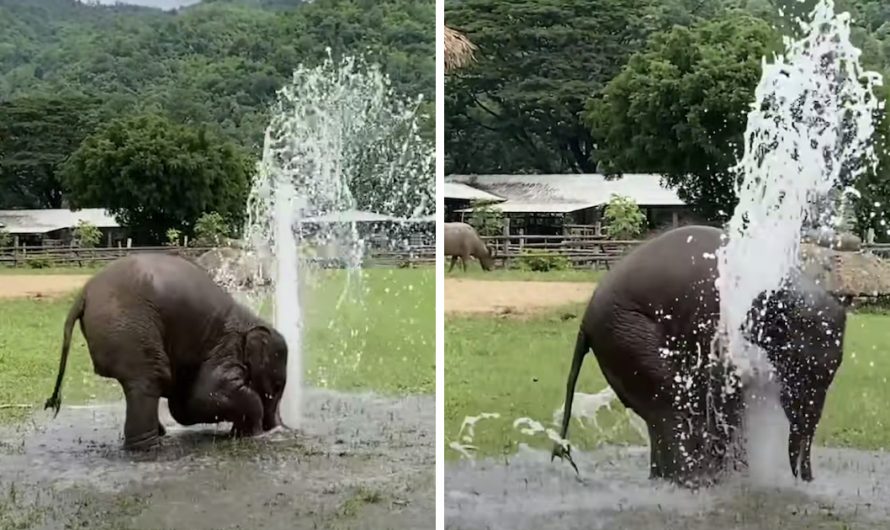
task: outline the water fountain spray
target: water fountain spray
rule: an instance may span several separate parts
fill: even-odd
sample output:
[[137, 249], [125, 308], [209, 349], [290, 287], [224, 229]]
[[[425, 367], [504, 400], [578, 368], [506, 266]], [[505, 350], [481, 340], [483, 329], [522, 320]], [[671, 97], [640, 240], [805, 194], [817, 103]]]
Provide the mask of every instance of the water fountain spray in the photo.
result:
[[748, 115], [744, 155], [736, 168], [738, 205], [728, 225], [728, 243], [718, 251], [722, 328], [728, 353], [744, 374], [768, 369], [761, 354], [743, 338], [746, 322], [754, 300], [762, 293], [776, 290], [799, 261], [801, 231], [805, 218], [816, 224], [836, 229], [839, 220], [834, 211], [815, 211], [813, 206], [830, 194], [850, 185], [862, 172], [874, 167], [877, 161], [872, 142], [879, 103], [873, 89], [881, 84], [881, 75], [863, 69], [860, 64], [861, 51], [850, 43], [850, 17], [848, 13], [835, 14], [833, 0], [821, 0], [813, 10], [810, 21], [799, 21], [803, 37], [797, 40], [785, 37], [786, 54], [769, 63], [764, 60], [761, 80], [755, 91], [756, 101]]
[[[432, 142], [420, 136], [420, 98], [404, 98], [395, 93], [387, 76], [376, 66], [350, 56], [334, 62], [329, 49], [327, 58], [316, 67], [297, 67], [290, 84], [280, 90], [265, 137], [263, 155], [248, 200], [248, 220], [245, 230], [246, 249], [271, 271], [275, 325], [285, 338], [289, 348], [287, 381], [280, 407], [282, 422], [291, 429], [299, 426], [303, 383], [303, 330], [305, 322], [300, 290], [309, 280], [309, 272], [318, 263], [309, 256], [314, 250], [327, 249], [327, 262], [346, 271], [346, 283], [338, 298], [338, 305], [361, 284], [361, 272], [368, 249], [365, 235], [351, 214], [363, 210], [386, 216], [394, 222], [376, 232], [377, 239], [392, 242], [401, 238], [410, 218], [432, 214], [435, 184], [434, 175], [435, 154]], [[267, 293], [258, 293], [253, 300], [255, 307], [266, 301]], [[361, 351], [345, 353], [361, 358]]]

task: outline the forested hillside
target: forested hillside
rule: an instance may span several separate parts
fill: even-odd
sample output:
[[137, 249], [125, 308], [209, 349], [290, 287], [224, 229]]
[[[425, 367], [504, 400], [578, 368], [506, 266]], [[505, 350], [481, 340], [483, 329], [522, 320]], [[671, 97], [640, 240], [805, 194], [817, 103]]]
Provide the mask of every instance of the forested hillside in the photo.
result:
[[[408, 96], [425, 95], [423, 133], [432, 139], [434, 128], [435, 61], [434, 0], [317, 0], [306, 3], [295, 0], [211, 0], [173, 12], [133, 6], [87, 6], [72, 0], [0, 0], [0, 208], [83, 206], [106, 206], [97, 188], [111, 184], [86, 180], [77, 170], [89, 175], [111, 175], [126, 169], [130, 183], [158, 174], [161, 180], [181, 174], [181, 167], [168, 167], [175, 159], [202, 169], [209, 159], [224, 165], [206, 171], [236, 171], [258, 156], [271, 102], [299, 64], [315, 65], [327, 57], [327, 48], [334, 56], [364, 54], [367, 59], [381, 64], [397, 91]], [[245, 180], [238, 178], [229, 190], [227, 179], [215, 184], [226, 197], [227, 220], [235, 224], [243, 212], [230, 204], [243, 204]], [[196, 191], [187, 210], [200, 212], [219, 205]], [[93, 151], [84, 150], [67, 168], [70, 178], [65, 183], [62, 168], [88, 137]], [[155, 198], [162, 204], [173, 190], [191, 189], [172, 181], [156, 188], [166, 191]], [[174, 227], [188, 233], [196, 221], [191, 213]], [[102, 153], [104, 166], [99, 170], [84, 153]], [[177, 141], [153, 142], [152, 138], [185, 139], [190, 147], [177, 147]], [[121, 134], [123, 126], [147, 128]], [[68, 183], [78, 183], [79, 190], [65, 189]], [[147, 158], [156, 166], [140, 167]], [[87, 196], [90, 204], [73, 200]]]

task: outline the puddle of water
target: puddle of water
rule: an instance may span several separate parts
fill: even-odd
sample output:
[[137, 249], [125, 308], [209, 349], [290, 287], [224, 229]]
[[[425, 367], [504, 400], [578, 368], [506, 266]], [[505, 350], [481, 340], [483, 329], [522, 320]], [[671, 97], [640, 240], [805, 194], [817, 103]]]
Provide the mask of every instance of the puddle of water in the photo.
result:
[[814, 482], [809, 484], [786, 482], [771, 486], [759, 485], [744, 477], [735, 477], [714, 488], [694, 492], [648, 479], [648, 447], [605, 448], [592, 453], [578, 453], [573, 457], [581, 472], [578, 477], [566, 463], [551, 463], [549, 452], [524, 447], [506, 463], [501, 459], [479, 459], [472, 462], [456, 462], [447, 466], [445, 484], [446, 528], [467, 530], [578, 529], [690, 530], [737, 529], [885, 529], [890, 521], [890, 508], [885, 502], [890, 496], [890, 455], [850, 450], [814, 448]]
[[138, 456], [120, 450], [124, 410], [122, 403], [92, 407], [64, 408], [54, 422], [37, 415], [37, 426], [0, 430], [0, 529], [34, 516], [35, 521], [20, 528], [59, 528], [63, 526], [98, 528], [217, 530], [227, 528], [285, 529], [342, 526], [353, 528], [433, 528], [435, 504], [434, 398], [430, 396], [413, 396], [400, 399], [312, 390], [306, 393], [306, 411], [300, 432], [280, 431], [259, 439], [230, 440], [227, 425], [188, 428], [175, 425], [163, 406], [162, 417], [168, 432], [159, 450]]

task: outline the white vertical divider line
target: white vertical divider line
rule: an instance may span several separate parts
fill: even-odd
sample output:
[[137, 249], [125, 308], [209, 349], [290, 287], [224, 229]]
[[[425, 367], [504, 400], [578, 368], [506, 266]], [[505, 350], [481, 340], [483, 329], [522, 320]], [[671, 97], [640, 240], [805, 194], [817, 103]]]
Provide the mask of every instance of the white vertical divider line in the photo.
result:
[[445, 530], [444, 481], [445, 477], [444, 452], [444, 395], [445, 389], [444, 364], [444, 260], [443, 256], [444, 242], [443, 226], [444, 222], [444, 92], [445, 79], [444, 68], [444, 0], [436, 0], [435, 34], [436, 42], [436, 166], [436, 263], [436, 400], [436, 421], [435, 432], [436, 444], [436, 530]]

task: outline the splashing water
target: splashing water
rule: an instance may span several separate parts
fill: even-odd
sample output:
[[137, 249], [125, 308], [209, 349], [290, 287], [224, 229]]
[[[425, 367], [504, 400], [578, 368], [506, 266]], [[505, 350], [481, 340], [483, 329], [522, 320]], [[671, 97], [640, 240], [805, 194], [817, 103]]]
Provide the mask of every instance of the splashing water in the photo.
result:
[[771, 64], [764, 62], [761, 80], [755, 92], [756, 102], [748, 115], [744, 155], [736, 169], [740, 179], [737, 191], [739, 202], [728, 225], [728, 243], [718, 251], [722, 330], [728, 353], [744, 375], [768, 370], [763, 354], [744, 339], [744, 326], [753, 303], [760, 293], [776, 290], [799, 261], [801, 233], [804, 223], [836, 229], [840, 225], [835, 205], [820, 211], [817, 205], [835, 197], [860, 174], [877, 163], [871, 141], [875, 126], [874, 116], [880, 105], [872, 90], [882, 82], [879, 74], [863, 70], [859, 63], [860, 51], [850, 43], [850, 18], [848, 13], [835, 15], [833, 0], [821, 0], [813, 11], [809, 22], [799, 21], [803, 35], [799, 40], [785, 39], [786, 54]]
[[[248, 199], [248, 221], [244, 232], [248, 254], [258, 257], [257, 276], [271, 268], [275, 326], [286, 339], [289, 350], [286, 387], [279, 407], [283, 424], [295, 429], [300, 420], [303, 367], [303, 319], [300, 290], [309, 280], [308, 271], [320, 265], [346, 269], [346, 282], [338, 297], [338, 308], [349, 293], [361, 294], [361, 271], [370, 248], [361, 221], [369, 217], [387, 220], [386, 228], [378, 227], [374, 240], [377, 245], [401, 245], [413, 218], [431, 214], [434, 207], [434, 147], [419, 134], [419, 107], [423, 98], [407, 99], [397, 96], [379, 67], [349, 56], [337, 63], [329, 56], [318, 67], [300, 67], [294, 72], [292, 82], [281, 90], [265, 135], [263, 157]], [[262, 292], [250, 299], [257, 310], [268, 294]], [[362, 348], [357, 348], [355, 366], [359, 365]], [[351, 329], [350, 338], [359, 332]]]

